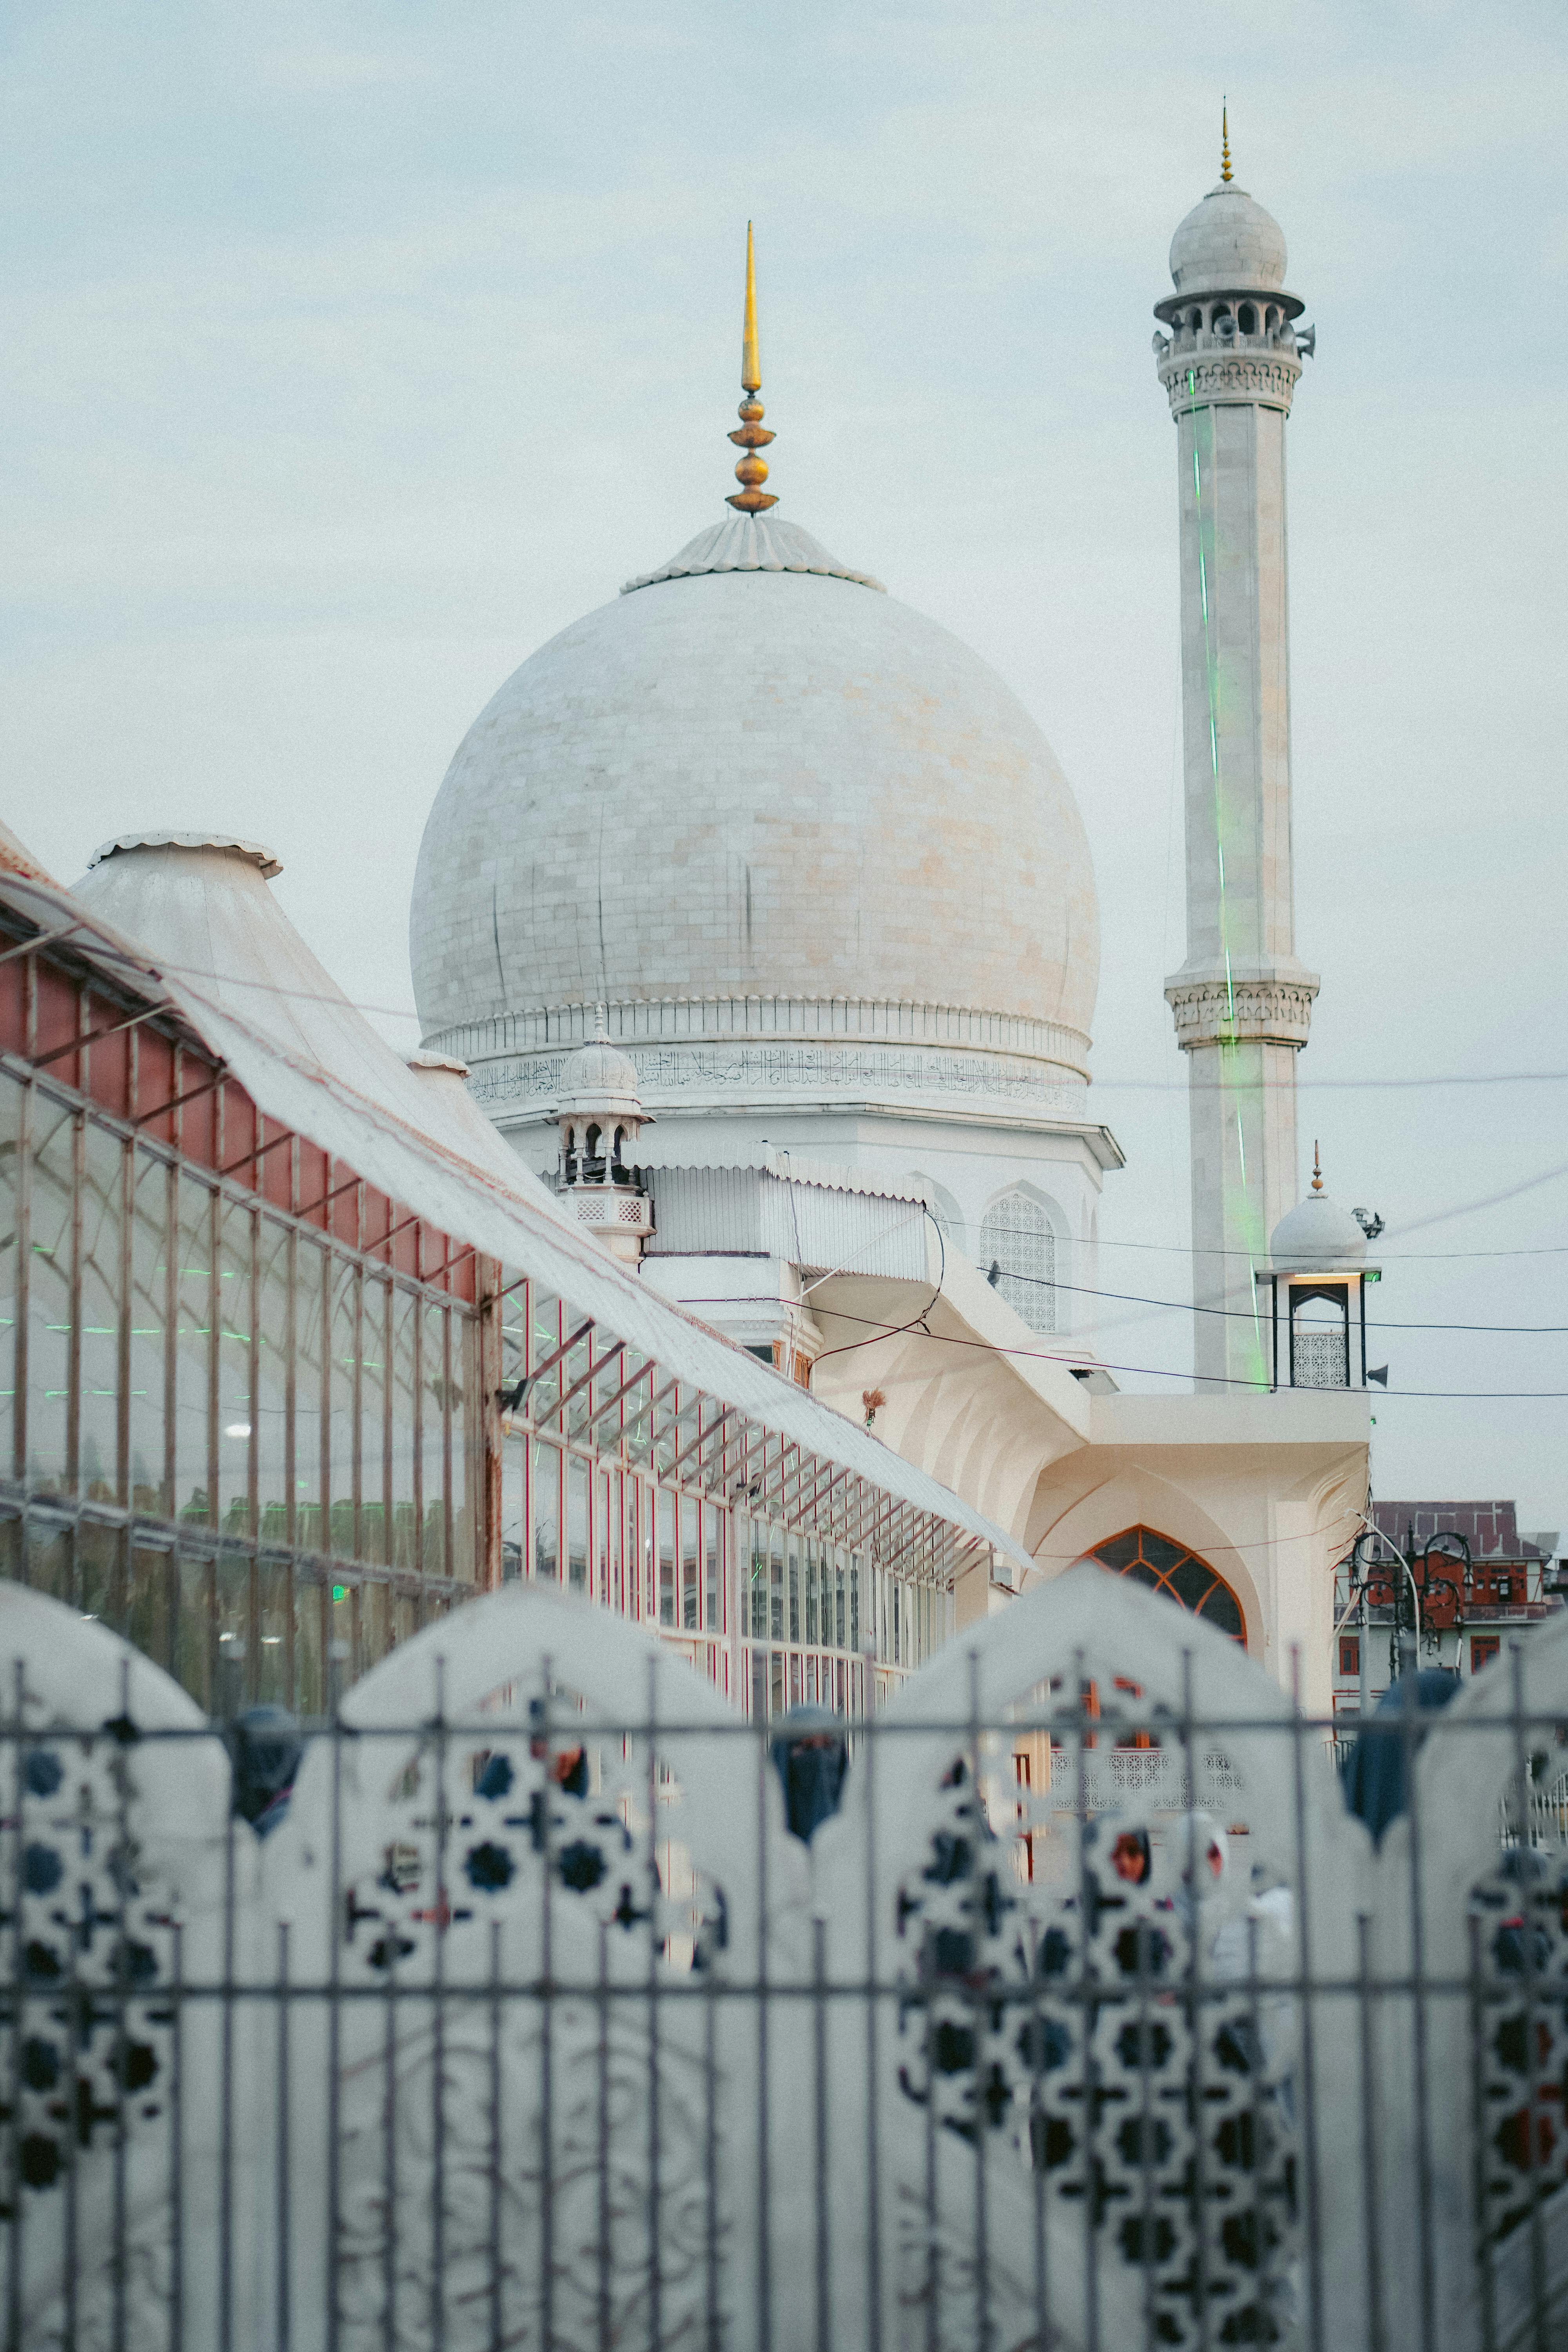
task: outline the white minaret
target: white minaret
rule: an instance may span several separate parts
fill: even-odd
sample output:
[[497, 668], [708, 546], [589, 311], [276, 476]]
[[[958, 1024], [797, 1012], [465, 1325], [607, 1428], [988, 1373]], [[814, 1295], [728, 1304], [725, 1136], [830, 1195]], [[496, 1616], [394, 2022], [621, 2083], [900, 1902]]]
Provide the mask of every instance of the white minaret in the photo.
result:
[[1294, 388], [1314, 337], [1294, 330], [1303, 304], [1283, 289], [1286, 243], [1271, 215], [1232, 183], [1227, 142], [1221, 181], [1177, 227], [1169, 256], [1174, 293], [1155, 307], [1170, 331], [1153, 339], [1178, 436], [1187, 899], [1187, 959], [1164, 989], [1189, 1065], [1194, 1305], [1229, 1310], [1195, 1316], [1195, 1368], [1205, 1393], [1216, 1379], [1268, 1386], [1269, 1352], [1253, 1270], [1267, 1262], [1270, 1233], [1298, 1199], [1295, 1057], [1306, 1043], [1317, 980], [1295, 958], [1289, 751], [1285, 429]]

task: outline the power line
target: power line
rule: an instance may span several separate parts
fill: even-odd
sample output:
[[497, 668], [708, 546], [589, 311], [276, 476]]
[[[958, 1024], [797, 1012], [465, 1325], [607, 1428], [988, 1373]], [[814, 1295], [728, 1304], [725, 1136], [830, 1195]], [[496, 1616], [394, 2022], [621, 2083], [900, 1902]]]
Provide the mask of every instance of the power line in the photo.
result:
[[[1181, 1312], [1215, 1316], [1254, 1323], [1253, 1310], [1201, 1306], [1194, 1303], [1163, 1299], [1071, 1284], [1046, 1276], [1027, 1275], [1002, 1268], [1002, 1280], [1025, 1283], [1033, 1286]], [[1403, 1321], [1368, 1318], [1367, 1328], [1384, 1330], [1426, 1330], [1548, 1336], [1568, 1336], [1568, 1326], [1523, 1326], [1511, 1324]]]
[[1405, 1226], [1405, 1232], [1415, 1232], [1453, 1220], [1460, 1216], [1503, 1203], [1549, 1182], [1568, 1174], [1568, 1161], [1524, 1180], [1502, 1191], [1425, 1217]]
[[[1568, 1070], [1430, 1074], [1405, 1077], [1381, 1076], [1360, 1078], [1302, 1078], [1248, 1081], [1241, 1090], [1250, 1093], [1329, 1091], [1381, 1091], [1563, 1083], [1568, 1080]], [[1119, 1079], [1096, 1074], [1091, 1084], [1107, 1091], [1188, 1093], [1189, 1081]]]
[[[1256, 1538], [1228, 1538], [1215, 1543], [1211, 1549], [1215, 1556], [1276, 1549], [1312, 1540], [1298, 1532]], [[1100, 1559], [1095, 1548], [1066, 1554], [1039, 1550], [1030, 1555], [1037, 1563], [1068, 1567], [1086, 1559], [1113, 1574], [1121, 1573]], [[1358, 1535], [1366, 1531], [1368, 1524], [1365, 1511], [1345, 1505], [1338, 1515], [1340, 1520], [1355, 1523]], [[1332, 1562], [1336, 1575], [1347, 1566], [1352, 1555], [1355, 1538], [1352, 1538], [1350, 1547]], [[1327, 1549], [1336, 1552], [1344, 1538], [1330, 1538]], [[1194, 1554], [1212, 1566], [1209, 1553]]]
[[58, 944], [83, 948], [97, 960], [128, 965], [139, 974], [157, 978], [161, 973], [273, 995], [283, 1000], [321, 1004], [395, 1019], [419, 1022], [421, 1017], [416, 1009], [379, 1004], [352, 999], [335, 988], [325, 991], [287, 987], [251, 974], [226, 974], [209, 968], [174, 962], [146, 950], [129, 952], [99, 935], [94, 928], [97, 919], [89, 912], [74, 929], [86, 935], [82, 942], [62, 939]]
[[[1502, 1191], [1447, 1208], [1410, 1222], [1402, 1228], [1406, 1233], [1418, 1232], [1504, 1202], [1568, 1175], [1568, 1161], [1539, 1172]], [[1098, 1245], [1166, 1249], [1175, 1254], [1236, 1258], [1255, 1265], [1260, 1262], [1255, 1252], [1194, 1247], [1184, 1253], [1180, 1244], [1109, 1243]], [[1410, 1256], [1486, 1255], [1561, 1254], [1559, 1249], [1448, 1254], [1409, 1253]], [[989, 1231], [1026, 1235], [1031, 1230], [990, 1220]], [[1387, 1263], [1398, 1259], [1402, 1253], [1386, 1253]], [[983, 1244], [987, 1223], [983, 1218], [980, 1230]]]
[[[134, 961], [140, 968], [273, 994], [284, 999], [350, 1008], [369, 1015], [418, 1023], [424, 1018], [416, 1006], [383, 1004], [351, 998], [336, 988], [324, 992], [286, 987], [249, 973], [226, 974], [211, 968], [177, 963], [144, 951], [131, 957], [99, 937], [90, 940], [92, 952], [107, 961]], [[1374, 1091], [1568, 1083], [1568, 1069], [1494, 1073], [1443, 1073], [1415, 1076], [1260, 1081], [1249, 1091]], [[1187, 1080], [1120, 1079], [1097, 1075], [1091, 1084], [1106, 1090], [1187, 1094]]]
[[[417, 1009], [377, 1004], [350, 998], [336, 989], [325, 992], [287, 987], [249, 974], [224, 974], [208, 968], [129, 956], [100, 938], [92, 939], [92, 950], [105, 960], [136, 963], [142, 969], [266, 993], [285, 1001], [316, 1003], [394, 1019], [420, 1022]], [[1568, 1071], [1437, 1075], [1421, 1077], [1299, 1081], [1300, 1090], [1309, 1087], [1362, 1090], [1566, 1082]], [[1413, 1222], [1403, 1230], [1412, 1233], [1502, 1203], [1568, 1173], [1568, 1162], [1500, 1192]], [[1449, 1253], [1384, 1253], [1386, 1263], [1412, 1259], [1442, 1260], [1568, 1254], [1568, 1244], [1523, 1249]], [[1244, 1258], [1255, 1264], [1252, 1253], [1143, 1243], [1107, 1240], [1097, 1246], [1161, 1250], [1171, 1254]], [[1186, 1092], [1183, 1082], [1099, 1080], [1096, 1084], [1124, 1090]], [[1556, 1327], [1415, 1324], [1384, 1328], [1517, 1330], [1522, 1332]], [[1017, 1232], [1022, 1229], [994, 1225], [994, 1232]]]
[[[1159, 1367], [1118, 1363], [1054, 1354], [1047, 1350], [1000, 1346], [994, 1342], [927, 1330], [921, 1334], [941, 1344], [966, 1348], [1011, 1358], [1054, 1362], [1088, 1372], [1101, 1370], [1184, 1381], [1193, 1380], [1253, 1395], [1276, 1392], [1262, 1384], [1232, 1380], [1226, 1376], [1189, 1373]], [[1417, 1401], [1458, 1400], [1473, 1401], [1550, 1401], [1568, 1398], [1568, 1391], [1420, 1391], [1390, 1389], [1385, 1394]], [[902, 1336], [910, 1327], [886, 1326], [870, 1318], [828, 1307], [822, 1311], [840, 1320], [869, 1327], [874, 1338], [854, 1345], [869, 1345], [881, 1337]], [[684, 1304], [752, 1304], [749, 1299], [720, 1297], [687, 1300]], [[1365, 1393], [1348, 1390], [1340, 1393]]]
[[[1381, 1252], [1380, 1262], [1385, 1265], [1399, 1263], [1453, 1263], [1467, 1260], [1568, 1255], [1568, 1244], [1451, 1252]], [[1094, 1246], [1100, 1249], [1142, 1250], [1182, 1256], [1207, 1256], [1232, 1257], [1256, 1263], [1253, 1253], [1204, 1247], [1180, 1244], [1163, 1244], [1098, 1237]], [[1023, 1230], [1013, 1228], [993, 1228], [996, 1230]]]

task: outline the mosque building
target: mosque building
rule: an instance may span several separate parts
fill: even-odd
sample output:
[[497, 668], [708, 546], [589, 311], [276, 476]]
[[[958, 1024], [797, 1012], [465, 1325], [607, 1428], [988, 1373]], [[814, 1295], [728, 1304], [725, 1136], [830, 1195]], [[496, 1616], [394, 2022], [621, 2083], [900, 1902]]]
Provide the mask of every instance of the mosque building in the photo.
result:
[[1226, 141], [1220, 181], [1177, 227], [1154, 352], [1176, 429], [1182, 563], [1189, 955], [1166, 989], [1190, 1076], [1196, 1393], [1123, 1395], [1093, 1351], [1100, 1190], [1123, 1154], [1093, 1107], [1089, 1057], [1100, 962], [1096, 885], [1084, 824], [1060, 765], [1034, 721], [981, 658], [782, 514], [768, 481], [751, 233], [731, 511], [524, 661], [473, 723], [436, 799], [420, 852], [411, 921], [412, 961], [426, 1048], [467, 1064], [472, 1093], [524, 1160], [658, 1288], [802, 1381], [1005, 1526], [1047, 1573], [1094, 1554], [1190, 1597], [1286, 1677], [1293, 1647], [1326, 1679], [1335, 1567], [1367, 1496], [1363, 1231], [1318, 1191], [1299, 1212], [1294, 1073], [1319, 982], [1294, 955], [1283, 431], [1312, 332], [1300, 331], [1278, 224], [1234, 182]]
[[0, 1566], [125, 1627], [211, 1706], [280, 1696], [310, 1711], [419, 1622], [510, 1575], [546, 1578], [648, 1624], [752, 1713], [812, 1698], [857, 1714], [965, 1623], [1081, 1559], [1152, 1585], [1219, 1627], [1327, 1714], [1336, 1578], [1368, 1502], [1367, 1234], [1317, 1186], [1299, 1205], [1294, 1076], [1318, 982], [1294, 954], [1283, 430], [1310, 341], [1276, 223], [1232, 179], [1224, 176], [1176, 229], [1155, 357], [1176, 426], [1182, 557], [1189, 953], [1166, 989], [1191, 1080], [1196, 1376], [1193, 1393], [1123, 1394], [1094, 1350], [1100, 1189], [1123, 1159], [1090, 1094], [1100, 922], [1088, 834], [1041, 730], [984, 660], [782, 514], [769, 481], [749, 234], [736, 478], [727, 513], [525, 660], [468, 730], [434, 803], [420, 848], [409, 933], [424, 1049], [405, 1065], [294, 934], [271, 894], [269, 853], [240, 837], [132, 831], [105, 846], [71, 893], [0, 841], [0, 1194], [14, 1246], [0, 1252]]

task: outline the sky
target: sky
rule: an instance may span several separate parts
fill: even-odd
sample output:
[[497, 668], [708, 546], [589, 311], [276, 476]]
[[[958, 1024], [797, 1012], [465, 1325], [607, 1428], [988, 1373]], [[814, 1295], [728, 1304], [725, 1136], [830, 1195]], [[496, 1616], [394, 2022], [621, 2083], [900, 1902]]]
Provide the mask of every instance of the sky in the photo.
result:
[[[0, 24], [0, 814], [66, 881], [115, 833], [157, 825], [258, 836], [285, 861], [278, 895], [338, 980], [412, 1048], [406, 908], [424, 818], [465, 728], [520, 659], [718, 516], [729, 478], [744, 222], [755, 218], [770, 455], [784, 512], [991, 660], [1042, 725], [1074, 785], [1093, 846], [1104, 929], [1093, 1100], [1129, 1155], [1102, 1210], [1101, 1287], [1179, 1303], [1188, 1290], [1184, 1074], [1161, 992], [1183, 946], [1174, 438], [1149, 348], [1171, 231], [1216, 177], [1220, 96], [1227, 96], [1237, 179], [1280, 220], [1317, 342], [1289, 427], [1298, 948], [1322, 980], [1300, 1101], [1334, 1195], [1384, 1215], [1373, 1477], [1380, 1496], [1514, 1496], [1525, 1528], [1568, 1526], [1568, 967], [1563, 390], [1568, 21], [1559, 5], [1280, 5], [809, 0], [764, 13], [691, 0], [210, 6], [180, 0], [96, 6], [36, 3]], [[1167, 1388], [1190, 1360], [1188, 1318], [1173, 1307], [1105, 1300], [1100, 1345], [1129, 1387]]]

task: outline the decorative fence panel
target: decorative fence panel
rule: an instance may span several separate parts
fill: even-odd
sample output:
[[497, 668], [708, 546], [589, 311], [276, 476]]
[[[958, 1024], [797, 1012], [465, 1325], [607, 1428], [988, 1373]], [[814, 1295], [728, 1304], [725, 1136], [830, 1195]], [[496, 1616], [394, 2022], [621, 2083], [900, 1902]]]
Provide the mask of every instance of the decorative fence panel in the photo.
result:
[[360, 2352], [401, 2347], [798, 2351], [1256, 2345], [1442, 2352], [1568, 2342], [1568, 1856], [1546, 1825], [1568, 1736], [1568, 1625], [1539, 1629], [1435, 1717], [1406, 1716], [1383, 1735], [1409, 1801], [1378, 1848], [1343, 1807], [1324, 1738], [1226, 1638], [1146, 1591], [1085, 1567], [949, 1645], [855, 1739], [839, 1811], [808, 1842], [791, 1832], [770, 1738], [635, 1626], [526, 1583], [475, 1601], [389, 1655], [310, 1737], [286, 1818], [263, 1840], [233, 1813], [224, 1739], [171, 1680], [100, 1626], [33, 1592], [0, 1587], [0, 2311], [13, 2352]]

